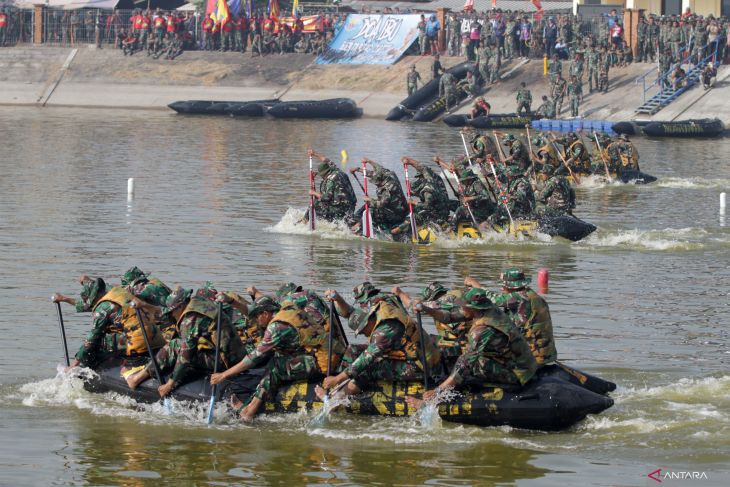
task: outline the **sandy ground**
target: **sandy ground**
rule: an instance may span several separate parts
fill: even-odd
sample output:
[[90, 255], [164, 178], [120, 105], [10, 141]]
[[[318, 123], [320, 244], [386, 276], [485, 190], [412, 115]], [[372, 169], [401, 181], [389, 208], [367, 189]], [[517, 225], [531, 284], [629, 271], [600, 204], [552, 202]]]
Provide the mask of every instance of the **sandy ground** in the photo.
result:
[[[409, 56], [390, 66], [368, 65], [316, 65], [312, 55], [288, 54], [252, 58], [250, 53], [186, 52], [175, 60], [154, 59], [142, 53], [126, 56], [114, 49], [79, 48], [66, 72], [61, 69], [72, 49], [29, 46], [0, 50], [0, 104], [64, 106], [164, 109], [171, 102], [184, 99], [247, 100], [280, 97], [285, 100], [350, 97], [361, 105], [365, 116], [382, 117], [406, 96], [405, 77], [412, 64], [416, 65], [424, 83], [430, 79], [431, 57]], [[588, 85], [584, 83], [585, 98], [581, 108], [581, 116], [594, 119], [629, 120], [637, 117], [634, 111], [642, 102], [643, 93], [634, 80], [652, 68], [648, 63], [613, 69], [610, 74], [610, 91], [606, 94], [588, 94]], [[694, 88], [654, 116], [638, 118], [664, 120], [717, 116], [730, 125], [730, 104], [717, 102], [730, 96], [730, 67], [722, 67], [716, 88], [707, 93]], [[503, 75], [516, 66], [513, 73], [487, 89], [484, 95], [492, 105], [494, 113], [511, 113], [516, 109], [515, 93], [523, 80], [532, 91], [534, 109], [540, 105], [542, 95], [549, 92], [541, 61], [532, 59], [522, 66], [516, 61], [504, 64], [501, 71]], [[441, 62], [448, 67], [462, 62], [462, 58], [443, 57]], [[464, 112], [469, 108], [467, 103], [458, 112]], [[569, 115], [564, 105], [563, 117]], [[567, 75], [567, 62], [563, 73]]]

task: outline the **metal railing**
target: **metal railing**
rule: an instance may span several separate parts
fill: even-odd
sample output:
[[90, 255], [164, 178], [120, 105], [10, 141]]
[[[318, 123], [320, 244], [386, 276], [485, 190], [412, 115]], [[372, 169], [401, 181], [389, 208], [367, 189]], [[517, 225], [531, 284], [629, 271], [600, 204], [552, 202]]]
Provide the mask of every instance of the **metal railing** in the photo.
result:
[[5, 7], [5, 11], [7, 15], [7, 25], [4, 33], [0, 33], [0, 43], [3, 46], [11, 46], [23, 43], [33, 42], [34, 10], [20, 9], [9, 7]]

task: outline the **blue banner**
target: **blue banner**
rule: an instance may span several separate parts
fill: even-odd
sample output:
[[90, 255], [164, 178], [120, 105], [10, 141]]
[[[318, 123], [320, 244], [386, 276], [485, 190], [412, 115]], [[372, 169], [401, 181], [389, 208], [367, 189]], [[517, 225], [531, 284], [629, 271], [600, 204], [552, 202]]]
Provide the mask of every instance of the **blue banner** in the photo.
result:
[[330, 43], [326, 50], [316, 60], [316, 64], [394, 64], [418, 38], [417, 26], [421, 15], [379, 15], [349, 14], [343, 26]]

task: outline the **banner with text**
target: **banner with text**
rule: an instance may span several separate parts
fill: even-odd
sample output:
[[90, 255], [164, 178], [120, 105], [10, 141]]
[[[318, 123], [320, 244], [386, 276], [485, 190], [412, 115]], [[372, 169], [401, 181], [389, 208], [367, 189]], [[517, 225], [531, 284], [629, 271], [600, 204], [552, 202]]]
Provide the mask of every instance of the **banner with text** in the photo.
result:
[[403, 54], [418, 38], [418, 31], [417, 27], [421, 15], [379, 15], [349, 14], [343, 26], [330, 43], [326, 50], [316, 60], [317, 64], [394, 64]]

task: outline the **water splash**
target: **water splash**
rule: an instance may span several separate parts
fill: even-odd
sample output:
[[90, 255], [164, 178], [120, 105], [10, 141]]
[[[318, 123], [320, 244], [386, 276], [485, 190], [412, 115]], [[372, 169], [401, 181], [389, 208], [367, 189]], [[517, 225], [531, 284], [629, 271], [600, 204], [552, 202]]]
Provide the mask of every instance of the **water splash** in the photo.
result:
[[436, 389], [436, 396], [426, 400], [413, 417], [421, 427], [433, 429], [439, 428], [442, 424], [438, 409], [439, 404], [443, 403], [447, 403], [461, 397], [461, 394], [453, 389]]
[[710, 179], [698, 177], [685, 178], [673, 177], [662, 178], [655, 184], [660, 187], [671, 188], [694, 189], [706, 189], [725, 188], [730, 187], [730, 179]]
[[696, 250], [704, 248], [705, 244], [701, 242], [701, 237], [707, 235], [707, 231], [700, 228], [688, 228], [676, 229], [668, 228], [661, 230], [641, 230], [637, 229], [595, 233], [575, 245], [582, 247], [594, 247], [629, 248], [633, 250], [673, 251], [678, 250]]
[[343, 239], [360, 239], [361, 237], [354, 234], [344, 222], [331, 222], [323, 220], [317, 220], [316, 224], [316, 228], [314, 232], [310, 229], [309, 224], [304, 221], [305, 211], [301, 209], [289, 207], [278, 223], [271, 226], [264, 228], [264, 231], [274, 233], [298, 235], [315, 235], [322, 238]]
[[316, 413], [310, 422], [310, 426], [314, 428], [320, 428], [326, 426], [330, 413], [340, 407], [346, 407], [350, 405], [350, 397], [342, 393], [335, 393], [334, 395], [326, 394], [323, 399], [323, 405]]

